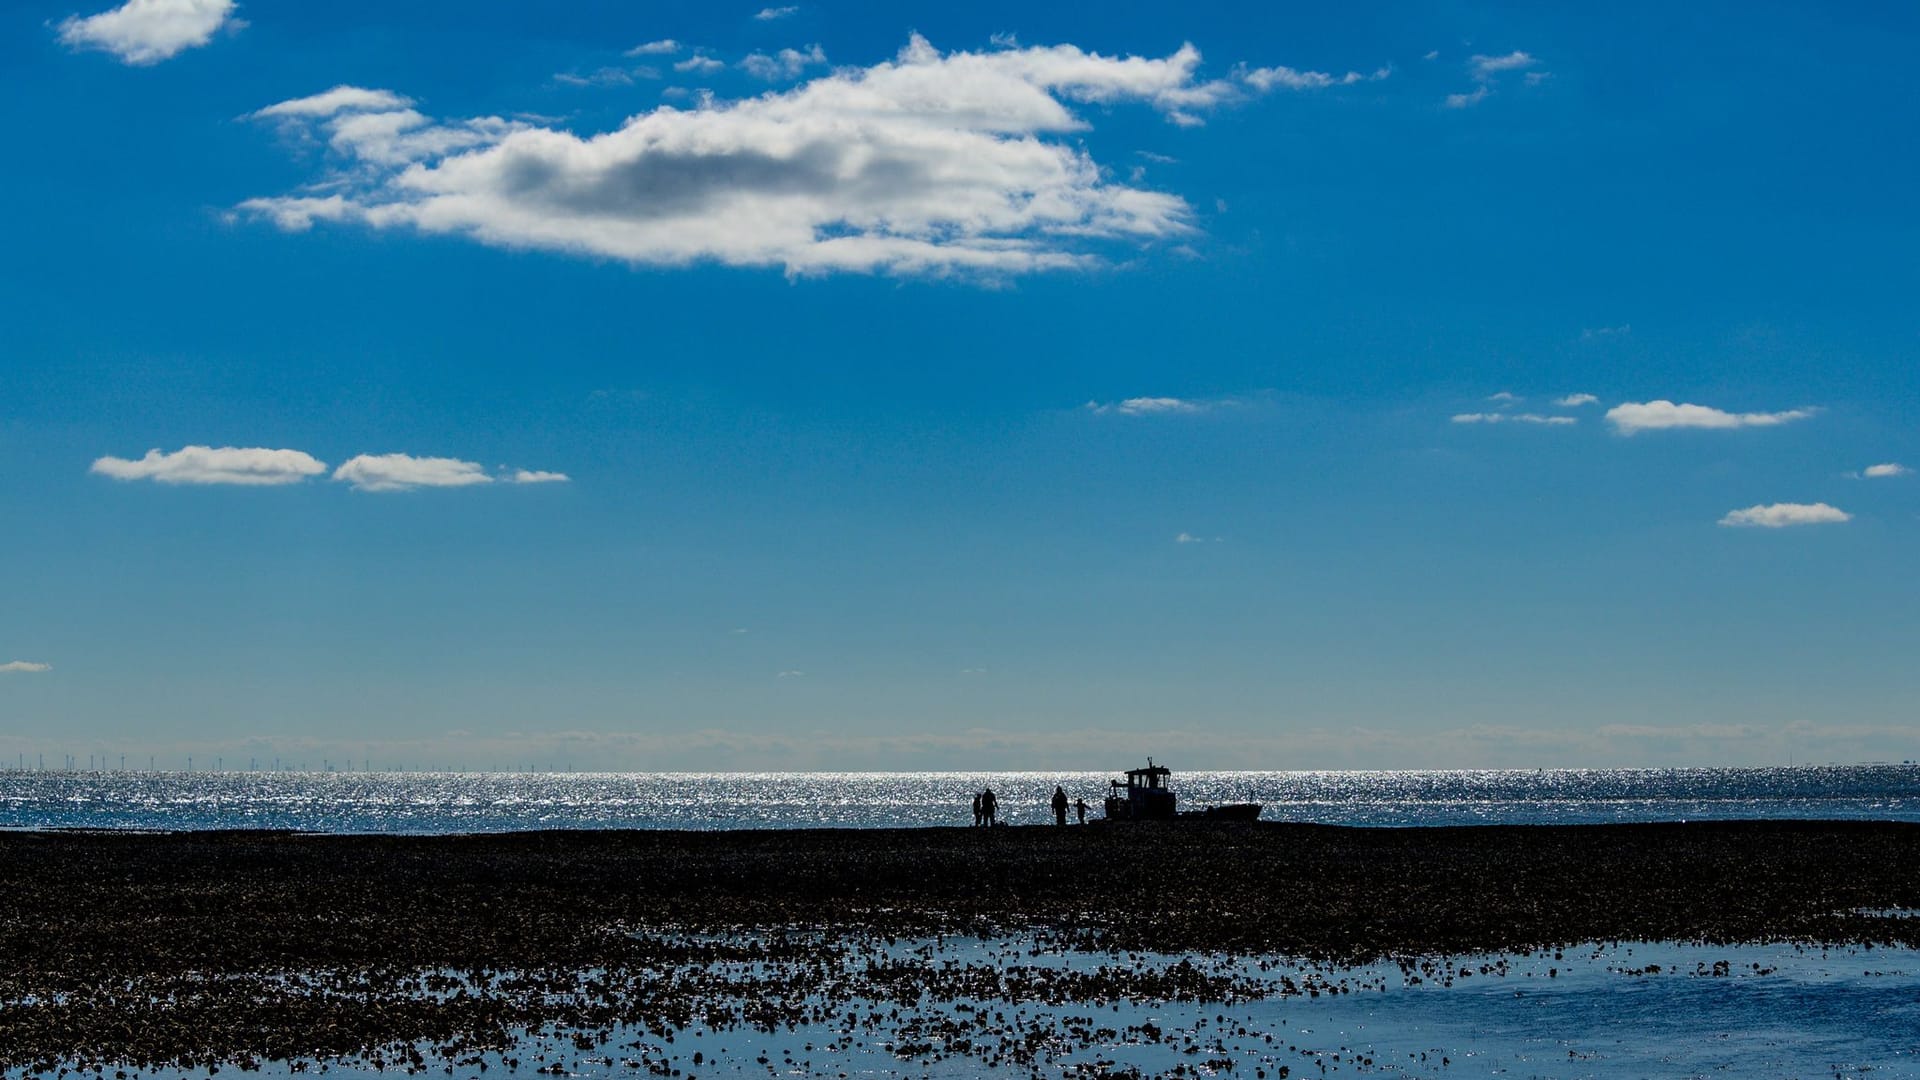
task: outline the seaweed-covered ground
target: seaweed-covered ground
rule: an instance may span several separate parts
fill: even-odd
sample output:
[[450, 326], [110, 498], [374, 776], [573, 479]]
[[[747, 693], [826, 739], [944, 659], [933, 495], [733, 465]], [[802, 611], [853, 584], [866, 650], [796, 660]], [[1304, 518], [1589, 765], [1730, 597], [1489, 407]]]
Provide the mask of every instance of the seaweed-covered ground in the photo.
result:
[[[436, 837], [328, 836], [259, 832], [164, 834], [0, 833], [0, 1069], [238, 1065], [347, 1059], [411, 1072], [492, 1061], [510, 1070], [560, 1067], [510, 1056], [525, 1032], [566, 1033], [573, 1054], [619, 1059], [622, 1037], [805, 1027], [887, 1040], [907, 1060], [957, 1056], [991, 1066], [1030, 1066], [1060, 1034], [1016, 1030], [967, 1005], [932, 1038], [924, 1001], [1107, 1005], [1119, 1001], [1228, 1001], [1266, 994], [1354, 991], [1344, 965], [1387, 959], [1409, 980], [1453, 978], [1457, 968], [1437, 957], [1534, 951], [1590, 941], [1804, 942], [1920, 946], [1920, 919], [1885, 915], [1920, 908], [1920, 826], [1888, 823], [1723, 822], [1611, 826], [1355, 829], [1284, 824], [733, 832], [578, 832]], [[901, 944], [953, 934], [990, 940], [1017, 936], [1084, 962], [981, 967]], [[1241, 959], [1283, 957], [1325, 972], [1268, 981]], [[1137, 963], [1146, 951], [1191, 956], [1186, 963]]]

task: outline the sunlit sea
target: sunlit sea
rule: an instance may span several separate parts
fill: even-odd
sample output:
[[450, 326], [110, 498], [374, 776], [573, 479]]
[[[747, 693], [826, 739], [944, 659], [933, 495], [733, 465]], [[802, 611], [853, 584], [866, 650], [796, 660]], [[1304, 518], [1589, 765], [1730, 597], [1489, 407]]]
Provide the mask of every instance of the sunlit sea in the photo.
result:
[[[0, 771], [0, 828], [218, 829], [277, 828], [336, 833], [455, 833], [567, 828], [727, 829], [836, 828], [967, 825], [972, 793], [989, 787], [997, 794], [1003, 819], [1015, 824], [1049, 821], [1048, 799], [1056, 784], [1087, 802], [1096, 818], [1113, 773], [513, 773], [28, 771]], [[1363, 826], [1627, 822], [1754, 818], [1920, 820], [1920, 764], [1788, 768], [1635, 770], [1192, 772], [1172, 778], [1183, 809], [1243, 801], [1263, 804], [1263, 819]]]

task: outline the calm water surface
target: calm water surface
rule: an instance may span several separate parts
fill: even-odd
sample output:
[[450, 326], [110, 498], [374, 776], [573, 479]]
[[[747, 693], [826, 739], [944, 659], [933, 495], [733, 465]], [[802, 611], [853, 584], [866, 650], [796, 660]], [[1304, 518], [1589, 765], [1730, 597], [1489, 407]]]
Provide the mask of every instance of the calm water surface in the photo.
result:
[[[697, 829], [965, 825], [972, 793], [989, 785], [999, 796], [1003, 817], [1017, 824], [1049, 820], [1046, 800], [1056, 784], [1088, 801], [1096, 818], [1111, 773], [436, 773], [74, 772], [0, 771], [0, 828], [98, 828], [197, 829], [270, 827], [341, 833], [442, 833], [567, 828], [652, 828]], [[1249, 800], [1265, 804], [1264, 819], [1372, 826], [1516, 823], [1588, 823], [1745, 818], [1806, 818], [1920, 821], [1920, 765], [1867, 765], [1756, 769], [1479, 771], [1179, 772], [1174, 778], [1183, 808]]]

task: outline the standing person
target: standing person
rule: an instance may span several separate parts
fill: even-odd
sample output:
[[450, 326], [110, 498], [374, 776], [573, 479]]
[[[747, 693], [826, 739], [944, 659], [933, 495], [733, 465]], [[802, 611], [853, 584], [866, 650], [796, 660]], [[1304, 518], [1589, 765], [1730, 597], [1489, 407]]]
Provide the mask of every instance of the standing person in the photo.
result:
[[1052, 797], [1051, 803], [1057, 826], [1065, 826], [1066, 818], [1069, 802], [1062, 786], [1057, 785]]
[[1088, 805], [1083, 798], [1076, 798], [1074, 805], [1078, 815], [1078, 824], [1083, 825], [1086, 823], [1086, 817]]
[[983, 823], [983, 796], [979, 793], [975, 793], [972, 798], [973, 827], [980, 827]]
[[991, 789], [987, 787], [981, 794], [981, 806], [983, 821], [986, 826], [991, 827], [996, 823], [997, 807], [997, 799]]

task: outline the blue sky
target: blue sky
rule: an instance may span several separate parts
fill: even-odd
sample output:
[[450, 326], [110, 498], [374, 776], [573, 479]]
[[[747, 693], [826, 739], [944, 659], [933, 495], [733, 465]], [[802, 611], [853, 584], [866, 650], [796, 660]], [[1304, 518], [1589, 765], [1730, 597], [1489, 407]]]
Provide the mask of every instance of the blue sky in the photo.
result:
[[1097, 768], [1149, 754], [1187, 768], [1719, 764], [1918, 757], [1920, 468], [1914, 13], [1896, 6], [1628, 5], [1571, 13], [1518, 5], [630, 5], [283, 4], [140, 0], [121, 9], [16, 3], [0, 22], [0, 106], [17, 152], [0, 188], [12, 208], [0, 311], [0, 756], [108, 755], [578, 768]]

